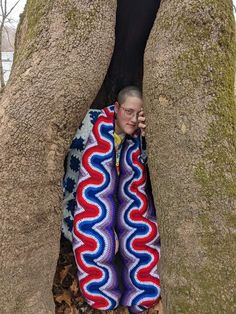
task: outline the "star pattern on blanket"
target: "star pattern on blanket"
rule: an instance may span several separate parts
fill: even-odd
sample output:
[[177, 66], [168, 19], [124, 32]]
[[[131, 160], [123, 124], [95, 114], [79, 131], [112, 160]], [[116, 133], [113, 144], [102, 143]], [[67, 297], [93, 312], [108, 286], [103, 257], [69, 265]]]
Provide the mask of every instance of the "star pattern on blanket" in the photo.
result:
[[[67, 206], [67, 210], [73, 214], [77, 204], [75, 199], [72, 199], [68, 201]], [[69, 217], [66, 217], [65, 220], [69, 222], [69, 227], [71, 230], [71, 226], [70, 225], [72, 220], [70, 219], [71, 220], [66, 219]]]
[[71, 178], [67, 178], [65, 182], [65, 186], [64, 184], [65, 190], [66, 190], [71, 193], [71, 191], [72, 193], [75, 187], [76, 181]]
[[76, 149], [82, 151], [83, 151], [84, 147], [84, 140], [81, 136], [80, 138], [74, 138], [70, 147], [72, 149]]
[[70, 161], [70, 167], [73, 171], [78, 172], [79, 170], [80, 162], [79, 158], [75, 157], [76, 156], [72, 155]]
[[90, 118], [92, 120], [90, 120], [93, 125], [97, 119], [100, 112], [101, 111], [96, 111], [92, 110], [89, 112]]
[[90, 109], [83, 120], [81, 124], [78, 128], [74, 137], [72, 141], [65, 161], [65, 172], [63, 180], [63, 211], [62, 232], [68, 240], [72, 241], [72, 229], [74, 216], [74, 212], [77, 206], [76, 201], [76, 188], [78, 180], [80, 165], [82, 156], [88, 137], [95, 122], [101, 110], [97, 109]]

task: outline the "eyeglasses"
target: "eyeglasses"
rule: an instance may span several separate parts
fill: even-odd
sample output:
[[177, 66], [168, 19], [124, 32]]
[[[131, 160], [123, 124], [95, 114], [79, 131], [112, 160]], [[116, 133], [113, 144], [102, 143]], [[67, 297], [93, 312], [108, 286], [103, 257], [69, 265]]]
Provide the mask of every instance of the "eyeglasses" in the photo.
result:
[[125, 115], [129, 118], [136, 116], [134, 117], [138, 118], [139, 114], [141, 111], [138, 111], [138, 112], [133, 109], [131, 109], [120, 106], [120, 108], [122, 108], [124, 112]]

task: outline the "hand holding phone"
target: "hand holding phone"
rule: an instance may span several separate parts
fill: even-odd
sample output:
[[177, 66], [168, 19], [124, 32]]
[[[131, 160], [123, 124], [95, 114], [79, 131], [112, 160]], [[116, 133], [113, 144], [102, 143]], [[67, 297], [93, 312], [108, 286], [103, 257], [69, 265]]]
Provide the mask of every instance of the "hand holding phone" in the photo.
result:
[[141, 136], [145, 136], [145, 132], [146, 126], [144, 112], [143, 108], [142, 107], [140, 113], [139, 111], [138, 120], [138, 127], [140, 128], [141, 132]]

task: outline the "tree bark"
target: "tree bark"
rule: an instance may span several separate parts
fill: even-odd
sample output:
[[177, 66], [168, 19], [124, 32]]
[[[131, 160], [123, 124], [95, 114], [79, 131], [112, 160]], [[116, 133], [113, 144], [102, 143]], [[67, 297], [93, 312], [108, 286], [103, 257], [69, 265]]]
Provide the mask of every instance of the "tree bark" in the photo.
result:
[[177, 313], [236, 313], [235, 290], [235, 265], [236, 177], [236, 108], [234, 98], [235, 24], [231, 0], [198, 1], [188, 0], [179, 1], [163, 0], [146, 48], [144, 60], [144, 85], [145, 107], [148, 124], [147, 132], [149, 153], [149, 163], [158, 216], [162, 246], [161, 251], [161, 283], [164, 302], [164, 313], [170, 314]]
[[[235, 127], [236, 111], [233, 92], [234, 74], [234, 24], [231, 0], [198, 1], [186, 0], [179, 2], [172, 0], [163, 0], [159, 14], [149, 39], [145, 54], [144, 81], [145, 110], [147, 114], [148, 128], [149, 160], [162, 242], [162, 274], [161, 279], [165, 313], [210, 313], [214, 312], [235, 313], [234, 290], [235, 247], [236, 167], [235, 153], [236, 149]], [[0, 126], [1, 142], [0, 158], [1, 218], [0, 230], [1, 252], [1, 307], [5, 313], [54, 313], [51, 289], [58, 254], [61, 214], [61, 182], [65, 152], [74, 132], [97, 93], [103, 81], [110, 61], [114, 43], [115, 1], [29, 0], [17, 34], [13, 71], [1, 99], [0, 108], [1, 122]]]
[[0, 108], [1, 123], [0, 128], [1, 139], [0, 154], [1, 221], [0, 228], [1, 255], [0, 259], [1, 271], [1, 291], [0, 304], [4, 313], [42, 314], [55, 312], [51, 289], [58, 256], [61, 218], [61, 197], [62, 193], [61, 182], [63, 174], [63, 163], [68, 144], [103, 82], [113, 51], [116, 2], [104, 0], [100, 1], [28, 0], [17, 34], [13, 71], [1, 99]]

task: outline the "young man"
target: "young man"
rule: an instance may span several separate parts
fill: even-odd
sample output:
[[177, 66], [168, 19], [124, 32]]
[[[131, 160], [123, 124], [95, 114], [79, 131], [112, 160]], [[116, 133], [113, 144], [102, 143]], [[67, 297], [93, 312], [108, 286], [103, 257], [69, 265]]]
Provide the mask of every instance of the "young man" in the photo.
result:
[[141, 131], [141, 135], [144, 136], [146, 127], [144, 114], [143, 109], [143, 101], [142, 97], [141, 92], [133, 87], [127, 87], [120, 91], [117, 101], [115, 103], [115, 111], [116, 115], [115, 124], [115, 132], [118, 134], [127, 134], [132, 136], [139, 128]]
[[[115, 104], [98, 111], [89, 112], [89, 118], [85, 119], [83, 124], [72, 143], [67, 165], [69, 169], [65, 177], [65, 212], [71, 210], [72, 217], [63, 216], [66, 223], [73, 221], [73, 248], [78, 271], [78, 276], [81, 292], [87, 301], [93, 308], [101, 310], [113, 310], [120, 304], [129, 307], [130, 313], [137, 313], [153, 306], [158, 300], [160, 296], [160, 283], [156, 268], [159, 258], [159, 237], [151, 191], [147, 188], [146, 181], [147, 174], [143, 149], [143, 137], [145, 133], [145, 119], [142, 107], [143, 103], [141, 92], [135, 87], [131, 86], [121, 90]], [[122, 290], [120, 286], [116, 268], [114, 262], [117, 250], [121, 256], [122, 270]], [[66, 224], [63, 225], [64, 234], [69, 238], [66, 233]], [[77, 178], [72, 178], [73, 171], [77, 173]]]

